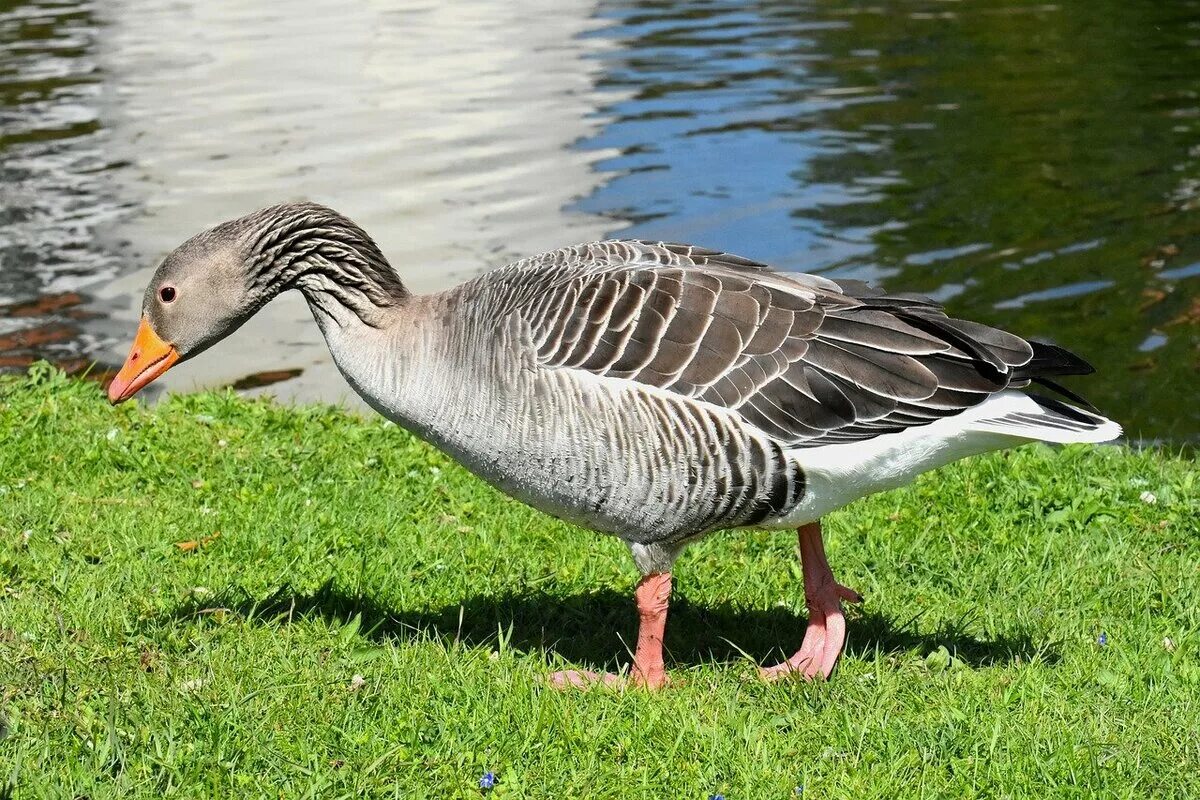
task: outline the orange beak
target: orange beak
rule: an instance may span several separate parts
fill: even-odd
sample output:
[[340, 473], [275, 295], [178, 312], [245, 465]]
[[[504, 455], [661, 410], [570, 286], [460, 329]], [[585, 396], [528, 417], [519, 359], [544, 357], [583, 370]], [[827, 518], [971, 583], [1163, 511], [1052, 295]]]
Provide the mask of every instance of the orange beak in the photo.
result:
[[143, 316], [141, 320], [130, 352], [124, 364], [109, 385], [108, 392], [109, 401], [115, 405], [128, 399], [165, 372], [179, 360], [180, 356], [173, 346], [165, 342], [154, 332], [147, 319]]

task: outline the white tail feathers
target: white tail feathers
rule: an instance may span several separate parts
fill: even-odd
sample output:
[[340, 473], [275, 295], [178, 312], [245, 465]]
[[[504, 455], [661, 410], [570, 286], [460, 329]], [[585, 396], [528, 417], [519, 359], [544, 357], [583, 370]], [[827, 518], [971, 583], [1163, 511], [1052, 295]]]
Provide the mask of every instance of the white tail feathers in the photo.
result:
[[804, 469], [807, 485], [803, 498], [787, 515], [766, 523], [766, 527], [791, 527], [813, 521], [859, 497], [904, 485], [919, 474], [968, 456], [1015, 446], [1028, 441], [1067, 442], [1103, 442], [1119, 437], [1122, 428], [1113, 421], [1054, 400], [1038, 399], [1013, 389], [992, 395], [983, 402], [958, 414], [864, 441], [795, 450], [788, 454]]
[[999, 434], [1024, 439], [1056, 443], [1096, 443], [1110, 441], [1122, 435], [1122, 428], [1118, 423], [1083, 409], [1054, 401], [1041, 400], [1018, 391], [1008, 391], [997, 394], [968, 412], [970, 419], [964, 420], [966, 429]]

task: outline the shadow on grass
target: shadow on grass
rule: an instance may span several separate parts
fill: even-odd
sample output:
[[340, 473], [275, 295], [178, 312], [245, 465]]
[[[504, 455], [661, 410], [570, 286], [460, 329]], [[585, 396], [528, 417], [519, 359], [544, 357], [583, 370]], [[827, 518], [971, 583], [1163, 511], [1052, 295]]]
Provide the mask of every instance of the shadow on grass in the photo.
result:
[[[600, 670], [627, 663], [636, 633], [633, 599], [610, 590], [560, 597], [539, 592], [520, 595], [470, 597], [460, 604], [425, 610], [396, 610], [382, 607], [368, 597], [348, 595], [328, 582], [314, 592], [297, 593], [284, 586], [267, 598], [223, 596], [177, 608], [173, 619], [192, 621], [220, 608], [252, 623], [276, 625], [317, 618], [343, 625], [358, 616], [360, 632], [375, 642], [412, 640], [427, 637], [460, 642], [468, 646], [493, 646], [502, 633], [516, 650], [556, 654], [573, 665]], [[668, 661], [682, 666], [736, 661], [748, 656], [761, 664], [795, 652], [803, 636], [806, 622], [786, 608], [748, 609], [728, 604], [697, 606], [677, 592], [672, 599], [666, 637]], [[916, 618], [901, 624], [876, 613], [853, 612], [848, 613], [848, 654], [861, 657], [914, 651], [924, 656], [943, 647], [970, 666], [987, 666], [1038, 657], [1052, 664], [1060, 657], [1052, 647], [1036, 644], [1027, 634], [984, 641], [965, 632], [967, 621], [930, 633], [916, 633]]]

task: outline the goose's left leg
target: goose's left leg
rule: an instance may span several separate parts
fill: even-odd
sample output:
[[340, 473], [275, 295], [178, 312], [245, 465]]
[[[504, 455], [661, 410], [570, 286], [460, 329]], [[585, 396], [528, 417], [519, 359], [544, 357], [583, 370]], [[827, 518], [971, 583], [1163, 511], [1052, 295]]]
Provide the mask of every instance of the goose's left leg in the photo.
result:
[[[671, 572], [648, 573], [639, 581], [635, 594], [639, 618], [638, 636], [630, 678], [634, 684], [651, 689], [662, 688], [667, 682], [663, 652], [663, 640], [672, 583]], [[577, 670], [570, 670], [552, 673], [551, 684], [561, 688], [572, 686], [582, 688], [598, 683], [613, 684], [621, 680], [617, 674]]]
[[803, 570], [806, 603], [809, 613], [808, 626], [800, 649], [788, 660], [761, 670], [763, 678], [771, 681], [788, 675], [798, 674], [809, 680], [819, 675], [826, 680], [830, 677], [843, 650], [845, 641], [845, 622], [841, 604], [842, 600], [857, 603], [863, 600], [857, 592], [836, 582], [825, 555], [819, 521], [798, 528], [800, 556]]
[[[635, 592], [639, 623], [638, 633], [630, 679], [633, 684], [651, 689], [659, 689], [668, 684], [663, 653], [663, 643], [672, 583], [671, 567], [684, 545], [642, 544], [630, 543], [631, 553], [642, 575]], [[571, 686], [582, 688], [601, 683], [608, 685], [620, 683], [622, 678], [617, 674], [577, 670], [555, 672], [550, 678], [552, 685], [562, 688]]]

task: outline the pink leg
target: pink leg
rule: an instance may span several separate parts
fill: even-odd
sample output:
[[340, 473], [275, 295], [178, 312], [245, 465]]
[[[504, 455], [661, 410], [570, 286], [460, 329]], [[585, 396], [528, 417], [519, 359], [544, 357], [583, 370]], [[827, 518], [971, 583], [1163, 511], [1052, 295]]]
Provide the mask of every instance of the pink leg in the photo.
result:
[[845, 623], [840, 600], [857, 603], [863, 600], [858, 593], [837, 583], [828, 564], [824, 551], [819, 521], [798, 528], [800, 555], [803, 569], [806, 603], [809, 613], [808, 626], [800, 648], [789, 660], [761, 670], [764, 679], [774, 680], [787, 675], [799, 674], [809, 681], [819, 675], [825, 679], [830, 677], [843, 649], [845, 640]]
[[[631, 676], [633, 684], [651, 689], [658, 689], [667, 684], [663, 654], [663, 641], [672, 581], [671, 572], [648, 574], [642, 578], [637, 587], [635, 594], [639, 616], [639, 630]], [[562, 689], [569, 686], [582, 688], [601, 683], [608, 685], [620, 683], [621, 677], [612, 673], [598, 673], [590, 671], [569, 670], [557, 672], [551, 675], [551, 684]]]

